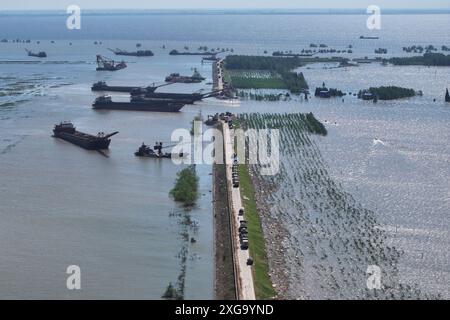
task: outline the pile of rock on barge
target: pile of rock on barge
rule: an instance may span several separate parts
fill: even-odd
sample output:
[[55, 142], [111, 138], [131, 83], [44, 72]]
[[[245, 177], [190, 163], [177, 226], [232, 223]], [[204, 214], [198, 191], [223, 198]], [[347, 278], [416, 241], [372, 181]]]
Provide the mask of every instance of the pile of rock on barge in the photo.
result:
[[111, 140], [110, 138], [118, 133], [117, 131], [110, 134], [106, 134], [100, 131], [97, 135], [92, 135], [78, 131], [76, 129], [74, 125], [70, 122], [62, 122], [54, 126], [53, 133], [53, 137], [62, 139], [69, 142], [88, 150], [103, 150], [108, 149], [110, 144]]

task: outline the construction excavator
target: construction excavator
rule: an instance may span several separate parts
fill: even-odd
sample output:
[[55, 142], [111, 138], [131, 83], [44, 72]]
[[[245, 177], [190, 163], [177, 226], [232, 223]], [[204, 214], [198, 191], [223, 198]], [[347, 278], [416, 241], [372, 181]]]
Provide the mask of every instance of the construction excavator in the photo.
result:
[[123, 61], [120, 62], [116, 62], [113, 60], [100, 55], [96, 55], [97, 61], [97, 71], [115, 71], [123, 69], [127, 67], [126, 63]]
[[139, 149], [135, 152], [135, 156], [139, 157], [156, 158], [166, 158], [170, 159], [175, 156], [178, 156], [179, 158], [183, 158], [189, 155], [185, 153], [174, 154], [172, 153], [163, 152], [162, 150], [176, 146], [177, 144], [170, 145], [166, 146], [163, 146], [163, 142], [155, 142], [153, 149], [144, 143], [143, 142]]

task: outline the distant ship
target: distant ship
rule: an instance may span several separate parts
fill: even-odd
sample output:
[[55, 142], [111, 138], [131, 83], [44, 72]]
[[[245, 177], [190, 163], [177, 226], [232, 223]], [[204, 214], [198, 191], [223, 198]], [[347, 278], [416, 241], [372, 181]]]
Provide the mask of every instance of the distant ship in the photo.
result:
[[379, 37], [375, 36], [365, 36], [361, 35], [360, 38], [361, 39], [367, 39], [372, 40], [379, 39]]
[[47, 56], [46, 52], [42, 51], [37, 53], [33, 53], [33, 52], [27, 49], [25, 49], [28, 54], [28, 56], [43, 58], [46, 58]]
[[94, 83], [91, 88], [92, 91], [100, 91], [121, 92], [139, 94], [144, 94], [148, 92], [153, 92], [158, 88], [169, 84], [165, 84], [157, 86], [149, 86], [145, 87], [131, 86], [111, 86], [107, 85], [105, 81], [100, 81], [95, 83]]
[[204, 56], [214, 56], [218, 53], [208, 52], [180, 52], [176, 50], [171, 50], [169, 53], [169, 55], [175, 55], [173, 56], [180, 55], [187, 55]]
[[110, 96], [101, 96], [96, 99], [92, 106], [95, 109], [118, 110], [139, 111], [167, 112], [178, 112], [184, 107], [185, 103], [171, 99], [147, 99], [140, 97], [131, 97], [130, 102], [113, 102]]
[[445, 97], [445, 102], [450, 102], [450, 95], [447, 87]]
[[125, 51], [120, 49], [116, 49], [114, 50], [109, 48], [109, 50], [113, 52], [115, 55], [132, 56], [142, 57], [147, 56], [154, 56], [154, 53], [150, 50], [140, 50], [132, 52]]
[[73, 124], [70, 122], [62, 122], [59, 124], [55, 125], [54, 130], [53, 128], [54, 137], [59, 138], [79, 146], [85, 149], [92, 150], [101, 150], [108, 149], [111, 141], [110, 137], [111, 137], [119, 133], [117, 132], [105, 135], [105, 134], [101, 132], [96, 135], [97, 136], [84, 133], [77, 131]]
[[184, 83], [199, 83], [206, 79], [207, 78], [202, 77], [196, 68], [192, 76], [182, 76], [178, 73], [173, 73], [166, 77], [165, 81], [167, 82]]

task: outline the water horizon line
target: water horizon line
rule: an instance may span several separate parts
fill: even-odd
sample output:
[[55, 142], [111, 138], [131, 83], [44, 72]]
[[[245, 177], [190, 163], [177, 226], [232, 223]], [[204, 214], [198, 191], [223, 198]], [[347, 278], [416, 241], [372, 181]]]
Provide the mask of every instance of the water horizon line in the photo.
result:
[[[286, 8], [267, 8], [263, 9], [253, 8], [199, 8], [193, 9], [189, 8], [159, 9], [135, 9], [113, 8], [109, 9], [99, 8], [97, 9], [87, 9], [83, 10], [84, 14], [89, 15], [341, 15], [367, 15], [367, 8], [294, 8], [290, 9]], [[450, 14], [450, 8], [381, 8], [383, 14]], [[65, 7], [64, 9], [31, 9], [27, 10], [19, 9], [4, 10], [0, 12], [0, 16], [4, 16], [13, 15], [17, 16], [22, 15], [67, 15]]]

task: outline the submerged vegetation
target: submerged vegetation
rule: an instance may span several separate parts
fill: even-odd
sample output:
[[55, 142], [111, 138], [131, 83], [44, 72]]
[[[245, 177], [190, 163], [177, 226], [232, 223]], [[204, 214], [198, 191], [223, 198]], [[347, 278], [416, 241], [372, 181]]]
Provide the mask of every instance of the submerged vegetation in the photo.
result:
[[240, 116], [241, 120], [247, 124], [248, 119], [251, 118], [255, 122], [254, 125], [260, 125], [261, 123], [265, 123], [265, 119], [269, 117], [278, 121], [274, 121], [269, 125], [267, 125], [267, 128], [274, 129], [282, 129], [284, 123], [289, 121], [289, 125], [292, 125], [294, 129], [299, 130], [313, 134], [316, 134], [326, 136], [328, 133], [325, 127], [319, 120], [315, 118], [314, 114], [312, 112], [308, 113], [295, 113], [283, 114], [257, 113], [244, 114]]
[[177, 290], [172, 284], [173, 283], [169, 283], [169, 284], [166, 289], [166, 290], [162, 296], [161, 298], [166, 299], [178, 300], [182, 298], [182, 296], [180, 296]]
[[[290, 57], [286, 58], [261, 56], [245, 56], [231, 55], [226, 58], [225, 63], [225, 67], [230, 73], [231, 82], [233, 87], [245, 89], [250, 88], [259, 89], [263, 88], [284, 89], [288, 89], [293, 93], [299, 93], [303, 90], [309, 87], [302, 73], [293, 72], [292, 70], [302, 65], [301, 60], [297, 57]], [[249, 72], [254, 72], [250, 76]]]
[[321, 135], [326, 136], [328, 132], [324, 125], [318, 120], [315, 117], [312, 112], [309, 113], [305, 115], [303, 114], [298, 114], [306, 124], [308, 131], [312, 133]]
[[[282, 299], [294, 299], [298, 298], [311, 299], [433, 299], [441, 297], [423, 291], [416, 285], [405, 285], [400, 281], [398, 263], [403, 253], [392, 245], [387, 231], [380, 227], [377, 214], [365, 208], [335, 180], [321, 154], [321, 150], [309, 132], [306, 115], [302, 117], [298, 114], [263, 114], [254, 113], [239, 115], [250, 129], [259, 129], [280, 128], [280, 167], [273, 175], [261, 174], [262, 164], [251, 165], [254, 180], [256, 184], [258, 206], [262, 220], [270, 266], [273, 273], [271, 277]], [[383, 287], [376, 290], [366, 288], [368, 265], [377, 265], [382, 271]]]
[[396, 57], [389, 59], [389, 63], [390, 62], [395, 65], [412, 65], [435, 66], [450, 66], [450, 55], [445, 55], [441, 53], [433, 53], [429, 52], [424, 54], [423, 56], [405, 57]]
[[182, 202], [185, 207], [189, 207], [194, 206], [198, 197], [198, 185], [199, 179], [197, 175], [196, 176], [195, 166], [192, 165], [184, 169], [177, 174], [177, 179], [174, 188], [170, 191], [170, 195], [173, 196], [174, 200], [178, 202]]
[[288, 93], [279, 93], [275, 94], [271, 93], [265, 93], [257, 91], [252, 91], [238, 90], [236, 94], [238, 98], [244, 99], [260, 101], [286, 101], [290, 100], [290, 94]]
[[394, 86], [382, 86], [380, 87], [372, 87], [368, 89], [359, 91], [358, 98], [362, 98], [365, 93], [370, 93], [378, 99], [383, 100], [391, 100], [405, 98], [414, 96], [418, 93], [413, 89], [405, 88]]
[[317, 97], [329, 98], [332, 97], [341, 97], [345, 95], [347, 95], [340, 90], [335, 88], [328, 88], [324, 85], [321, 87], [316, 87], [314, 95]]

